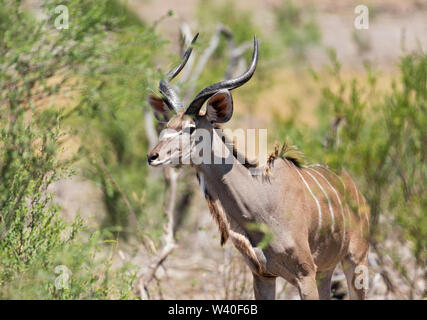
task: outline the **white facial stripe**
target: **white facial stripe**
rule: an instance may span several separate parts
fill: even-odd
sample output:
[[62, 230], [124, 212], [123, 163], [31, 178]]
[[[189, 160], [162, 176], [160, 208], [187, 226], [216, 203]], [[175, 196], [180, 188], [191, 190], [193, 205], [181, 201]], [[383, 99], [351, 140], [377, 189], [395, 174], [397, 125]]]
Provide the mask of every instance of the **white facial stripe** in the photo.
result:
[[[182, 130], [178, 131], [177, 131], [170, 129], [169, 130], [165, 130], [164, 133], [162, 131], [160, 138], [161, 140], [174, 138], [182, 133]], [[194, 124], [189, 121], [185, 121], [187, 122], [183, 122], [183, 124], [182, 128], [189, 128], [196, 127], [195, 124]]]
[[179, 132], [167, 132], [165, 133], [161, 136], [161, 140], [165, 139], [169, 139], [177, 136], [181, 133]]
[[337, 199], [340, 206], [341, 215], [343, 220], [343, 238], [341, 244], [340, 250], [340, 254], [344, 246], [346, 234], [346, 222], [344, 210], [341, 200], [337, 191], [336, 190], [324, 175], [318, 171], [312, 168], [307, 168], [312, 171], [315, 172], [326, 181], [329, 187], [333, 190], [335, 194]]
[[318, 208], [318, 217], [319, 223], [318, 221], [318, 226], [316, 234], [318, 234], [321, 228], [322, 222], [322, 213], [320, 204], [318, 200], [310, 188], [308, 184], [304, 178], [299, 171], [299, 169], [294, 165], [296, 171], [302, 180], [304, 184], [315, 201], [316, 204]]
[[160, 160], [155, 160], [150, 163], [150, 165], [155, 166], [168, 164], [172, 161], [169, 159], [164, 159], [166, 160], [158, 161]]
[[333, 234], [334, 230], [335, 220], [334, 213], [329, 197], [327, 193], [315, 177], [307, 170], [308, 171], [306, 171], [315, 182], [321, 190], [322, 192], [325, 196], [327, 200], [329, 209], [331, 216], [332, 223], [331, 227], [331, 231]]

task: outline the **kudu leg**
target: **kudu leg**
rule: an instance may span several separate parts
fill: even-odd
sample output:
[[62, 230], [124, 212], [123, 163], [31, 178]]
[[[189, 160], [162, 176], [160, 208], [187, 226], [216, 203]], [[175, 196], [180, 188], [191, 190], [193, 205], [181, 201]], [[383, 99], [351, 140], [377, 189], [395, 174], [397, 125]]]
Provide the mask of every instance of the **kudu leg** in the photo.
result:
[[349, 295], [351, 300], [365, 300], [369, 282], [368, 266], [367, 255], [362, 261], [358, 263], [354, 261], [350, 258], [347, 258], [342, 261], [343, 270], [346, 277]]
[[299, 291], [300, 296], [302, 300], [317, 300], [319, 299], [319, 295], [317, 287], [315, 273], [312, 273], [302, 278], [297, 281], [297, 287]]
[[258, 300], [275, 300], [276, 292], [276, 277], [264, 277], [253, 274], [253, 283], [255, 299]]
[[329, 300], [331, 297], [331, 281], [334, 270], [333, 268], [332, 270], [325, 272], [318, 272], [316, 275], [317, 286], [319, 295], [320, 300]]

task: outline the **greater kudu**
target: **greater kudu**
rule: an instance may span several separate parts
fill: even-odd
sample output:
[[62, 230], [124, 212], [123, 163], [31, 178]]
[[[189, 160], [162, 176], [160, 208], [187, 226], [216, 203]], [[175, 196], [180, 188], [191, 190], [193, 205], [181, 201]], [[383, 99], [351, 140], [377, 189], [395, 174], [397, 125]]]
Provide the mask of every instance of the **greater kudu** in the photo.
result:
[[[194, 167], [211, 213], [220, 230], [222, 245], [229, 238], [244, 257], [253, 274], [255, 299], [274, 299], [276, 277], [281, 276], [298, 288], [301, 299], [330, 299], [331, 276], [336, 266], [341, 261], [348, 285], [350, 298], [363, 299], [366, 293], [366, 284], [357, 283], [359, 272], [367, 272], [369, 212], [366, 202], [349, 175], [344, 172], [340, 177], [324, 166], [318, 165], [302, 167], [296, 159], [277, 156], [269, 160], [268, 175], [252, 175], [248, 164], [237, 160], [235, 150], [224, 142], [217, 129], [217, 124], [227, 122], [233, 114], [233, 104], [230, 91], [246, 83], [252, 76], [256, 67], [258, 55], [258, 43], [254, 36], [254, 49], [252, 59], [247, 71], [238, 77], [213, 84], [199, 92], [187, 108], [183, 106], [174, 90], [169, 83], [183, 68], [191, 52], [191, 47], [186, 51], [180, 64], [169, 72], [159, 85], [160, 97], [152, 95], [149, 100], [158, 119], [167, 115], [171, 110], [176, 113], [167, 123], [167, 128], [157, 144], [147, 155], [150, 166], [181, 164], [180, 160], [190, 158], [197, 148], [196, 130], [202, 129], [208, 132], [212, 145], [209, 151], [213, 158], [224, 158], [224, 148], [233, 156], [233, 162], [225, 164], [187, 162]], [[262, 248], [258, 246], [265, 235], [266, 228], [253, 228], [254, 223], [265, 226], [272, 237], [268, 244]], [[200, 107], [207, 101], [206, 112], [202, 113]]]

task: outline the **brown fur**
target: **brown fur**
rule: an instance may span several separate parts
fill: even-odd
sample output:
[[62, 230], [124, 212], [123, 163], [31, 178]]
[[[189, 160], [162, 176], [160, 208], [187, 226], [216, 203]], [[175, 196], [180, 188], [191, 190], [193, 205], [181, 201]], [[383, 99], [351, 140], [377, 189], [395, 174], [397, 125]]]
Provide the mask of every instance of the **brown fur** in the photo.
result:
[[207, 201], [209, 209], [209, 210], [219, 229], [221, 236], [221, 247], [225, 244], [229, 237], [230, 231], [230, 227], [227, 219], [223, 210], [218, 201], [214, 201], [206, 191], [205, 193], [205, 197]]
[[256, 271], [258, 275], [262, 275], [264, 274], [263, 269], [258, 259], [254, 250], [247, 237], [237, 232], [230, 230], [230, 233], [231, 239], [234, 245], [240, 252], [244, 257], [246, 257]]
[[[267, 163], [266, 173], [270, 175], [268, 180], [252, 175], [248, 167], [249, 162], [242, 166], [237, 160], [233, 166], [217, 166], [206, 164], [195, 166], [199, 179], [203, 177], [201, 184], [208, 204], [209, 210], [220, 231], [222, 246], [230, 238], [234, 245], [245, 258], [254, 276], [254, 291], [257, 298], [275, 298], [275, 277], [281, 276], [297, 287], [303, 299], [330, 298], [330, 281], [334, 269], [339, 262], [343, 263], [351, 298], [364, 299], [367, 290], [354, 288], [354, 272], [358, 266], [366, 267], [369, 244], [367, 241], [369, 217], [366, 209], [362, 210], [361, 205], [366, 206], [366, 202], [351, 179], [340, 179], [323, 167], [303, 167], [294, 147], [285, 144], [281, 147], [277, 144]], [[272, 235], [268, 245], [264, 248], [257, 247], [262, 234], [247, 227], [250, 222], [265, 223]], [[238, 157], [239, 153], [234, 143], [230, 143], [220, 132], [212, 131], [212, 138], [227, 143], [227, 147], [232, 148], [234, 156]], [[208, 120], [201, 118], [196, 124], [203, 128], [215, 128]], [[179, 127], [183, 115], [178, 115], [167, 127]], [[152, 152], [158, 152], [166, 143], [161, 140]], [[318, 287], [316, 281], [326, 275], [324, 283]], [[163, 153], [167, 156], [167, 148]], [[212, 151], [217, 152], [218, 148]]]
[[[271, 171], [272, 165], [275, 159], [280, 158], [292, 162], [296, 167], [301, 168], [301, 163], [302, 153], [294, 146], [290, 145], [286, 142], [282, 145], [281, 150], [278, 142], [276, 142], [275, 145], [274, 151], [268, 156], [267, 160], [267, 164], [264, 173], [266, 176], [270, 175]], [[279, 151], [280, 148], [280, 153]]]
[[232, 149], [233, 155], [236, 159], [244, 159], [244, 163], [241, 163], [247, 168], [254, 168], [258, 166], [259, 165], [258, 161], [252, 161], [248, 159], [246, 155], [242, 155], [241, 153], [237, 148], [236, 144], [222, 131], [222, 127], [218, 124], [214, 124], [214, 129], [221, 130], [223, 139], [223, 142], [227, 144], [228, 145], [232, 145]]
[[261, 275], [263, 274], [263, 270], [254, 250], [247, 237], [240, 233], [230, 229], [230, 225], [225, 213], [219, 201], [214, 201], [209, 194], [205, 191], [205, 197], [207, 201], [209, 210], [213, 218], [218, 226], [221, 236], [221, 247], [225, 244], [229, 237], [230, 237], [233, 244], [241, 253], [245, 257], [246, 257], [258, 274]]
[[167, 125], [167, 126], [169, 129], [173, 129], [177, 131], [179, 131], [182, 129], [182, 125], [183, 121], [186, 117], [189, 118], [191, 117], [185, 115], [184, 112], [185, 111], [179, 111], [177, 115], [170, 119], [170, 120]]

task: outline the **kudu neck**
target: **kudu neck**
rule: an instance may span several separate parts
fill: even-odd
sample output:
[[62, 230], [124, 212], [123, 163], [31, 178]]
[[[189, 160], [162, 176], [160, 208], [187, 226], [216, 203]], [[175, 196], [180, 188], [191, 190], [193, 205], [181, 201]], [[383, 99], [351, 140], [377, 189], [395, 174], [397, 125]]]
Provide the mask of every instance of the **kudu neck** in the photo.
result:
[[237, 159], [232, 143], [229, 143], [228, 139], [224, 139], [219, 133], [218, 130], [212, 130], [211, 135], [211, 140], [210, 157], [209, 161], [203, 161], [200, 165], [196, 165], [197, 171], [202, 173], [205, 175], [216, 179], [223, 180], [224, 176], [240, 176], [251, 177], [251, 172], [245, 165], [241, 163], [241, 159]]

